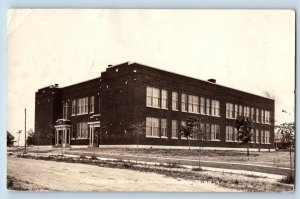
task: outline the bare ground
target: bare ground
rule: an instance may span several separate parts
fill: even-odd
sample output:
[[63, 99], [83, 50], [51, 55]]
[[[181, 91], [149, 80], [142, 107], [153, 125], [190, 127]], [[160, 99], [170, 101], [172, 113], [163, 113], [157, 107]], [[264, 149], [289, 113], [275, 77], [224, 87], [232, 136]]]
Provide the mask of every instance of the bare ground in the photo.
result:
[[8, 156], [7, 161], [7, 173], [10, 179], [13, 180], [13, 186], [8, 186], [8, 189], [22, 190], [41, 191], [53, 190], [56, 191], [140, 191], [189, 192], [221, 192], [236, 191], [233, 189], [225, 188], [209, 182], [208, 181], [202, 182], [198, 180], [190, 180], [179, 178], [174, 178], [159, 174], [150, 172], [145, 172], [123, 169], [109, 168], [83, 164], [79, 164], [60, 162], [28, 159], [18, 158], [14, 156]]

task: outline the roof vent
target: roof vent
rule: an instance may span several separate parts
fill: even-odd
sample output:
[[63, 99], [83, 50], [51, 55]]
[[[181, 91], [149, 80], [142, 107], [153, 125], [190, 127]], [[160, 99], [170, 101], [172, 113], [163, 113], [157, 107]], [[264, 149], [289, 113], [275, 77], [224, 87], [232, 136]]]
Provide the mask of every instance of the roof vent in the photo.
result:
[[109, 64], [111, 65], [108, 65], [108, 68], [112, 67], [114, 65]]
[[216, 79], [208, 79], [207, 81], [212, 83], [216, 83]]
[[57, 88], [59, 84], [55, 84], [56, 89]]

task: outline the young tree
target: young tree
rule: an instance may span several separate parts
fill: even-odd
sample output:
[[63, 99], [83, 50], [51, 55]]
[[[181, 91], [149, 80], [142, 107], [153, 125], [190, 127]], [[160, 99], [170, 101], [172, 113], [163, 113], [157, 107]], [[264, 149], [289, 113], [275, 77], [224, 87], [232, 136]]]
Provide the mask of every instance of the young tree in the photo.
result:
[[[137, 123], [132, 123], [129, 128], [129, 132], [133, 134], [135, 137], [136, 135], [136, 156], [138, 153], [139, 138], [140, 136], [145, 134], [145, 122], [135, 122]], [[136, 158], [136, 162], [137, 164], [137, 160]]]
[[289, 147], [290, 165], [291, 172], [293, 168], [292, 161], [292, 148], [294, 147], [295, 141], [295, 125], [292, 121], [291, 123], [283, 123], [279, 125], [275, 126], [275, 129], [277, 129], [277, 131], [281, 136], [281, 142], [283, 143], [287, 143]]
[[249, 160], [249, 151], [250, 143], [252, 139], [253, 135], [252, 133], [253, 125], [253, 121], [251, 118], [243, 116], [239, 116], [236, 120], [236, 129], [237, 129], [239, 134], [238, 136], [238, 140], [239, 140], [244, 144], [247, 146], [247, 156]]
[[191, 138], [192, 137], [197, 139], [199, 148], [199, 154], [198, 152], [199, 157], [198, 161], [199, 171], [201, 168], [201, 163], [200, 159], [201, 155], [201, 146], [203, 138], [203, 136], [205, 132], [205, 130], [201, 128], [201, 119], [197, 117], [193, 116], [191, 116], [187, 118], [186, 122], [186, 126], [182, 127], [181, 132], [182, 130], [182, 135], [186, 137]]

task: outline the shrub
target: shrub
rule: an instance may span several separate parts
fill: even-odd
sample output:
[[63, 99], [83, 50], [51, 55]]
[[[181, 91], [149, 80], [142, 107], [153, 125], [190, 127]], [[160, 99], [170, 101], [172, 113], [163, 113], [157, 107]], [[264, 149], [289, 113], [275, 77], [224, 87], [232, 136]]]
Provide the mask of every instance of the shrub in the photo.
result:
[[199, 169], [199, 167], [196, 167], [191, 169], [193, 171], [202, 171], [204, 170], [200, 167]]
[[290, 173], [289, 174], [281, 178], [280, 181], [282, 183], [290, 184], [294, 184], [294, 175]]

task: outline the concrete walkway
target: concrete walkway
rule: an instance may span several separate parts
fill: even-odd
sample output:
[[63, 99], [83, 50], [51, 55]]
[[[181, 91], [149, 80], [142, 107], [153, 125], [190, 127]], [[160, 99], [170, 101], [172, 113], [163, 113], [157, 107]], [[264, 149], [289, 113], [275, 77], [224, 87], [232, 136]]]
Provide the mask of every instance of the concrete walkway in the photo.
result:
[[[65, 154], [74, 155], [78, 155], [91, 156], [95, 154], [96, 157], [101, 158], [116, 159], [120, 159], [130, 161], [137, 161], [157, 163], [166, 163], [164, 164], [175, 163], [180, 165], [197, 166], [199, 165], [198, 160], [192, 160], [176, 158], [172, 158], [154, 157], [137, 155], [127, 155], [113, 154], [105, 153], [93, 152], [71, 151], [67, 150], [66, 149]], [[281, 175], [285, 175], [289, 172], [289, 168], [276, 167], [261, 165], [250, 164], [236, 163], [225, 162], [205, 161], [201, 161], [201, 166], [206, 167], [220, 168], [224, 169], [237, 170], [241, 170], [257, 172], [264, 173]]]

